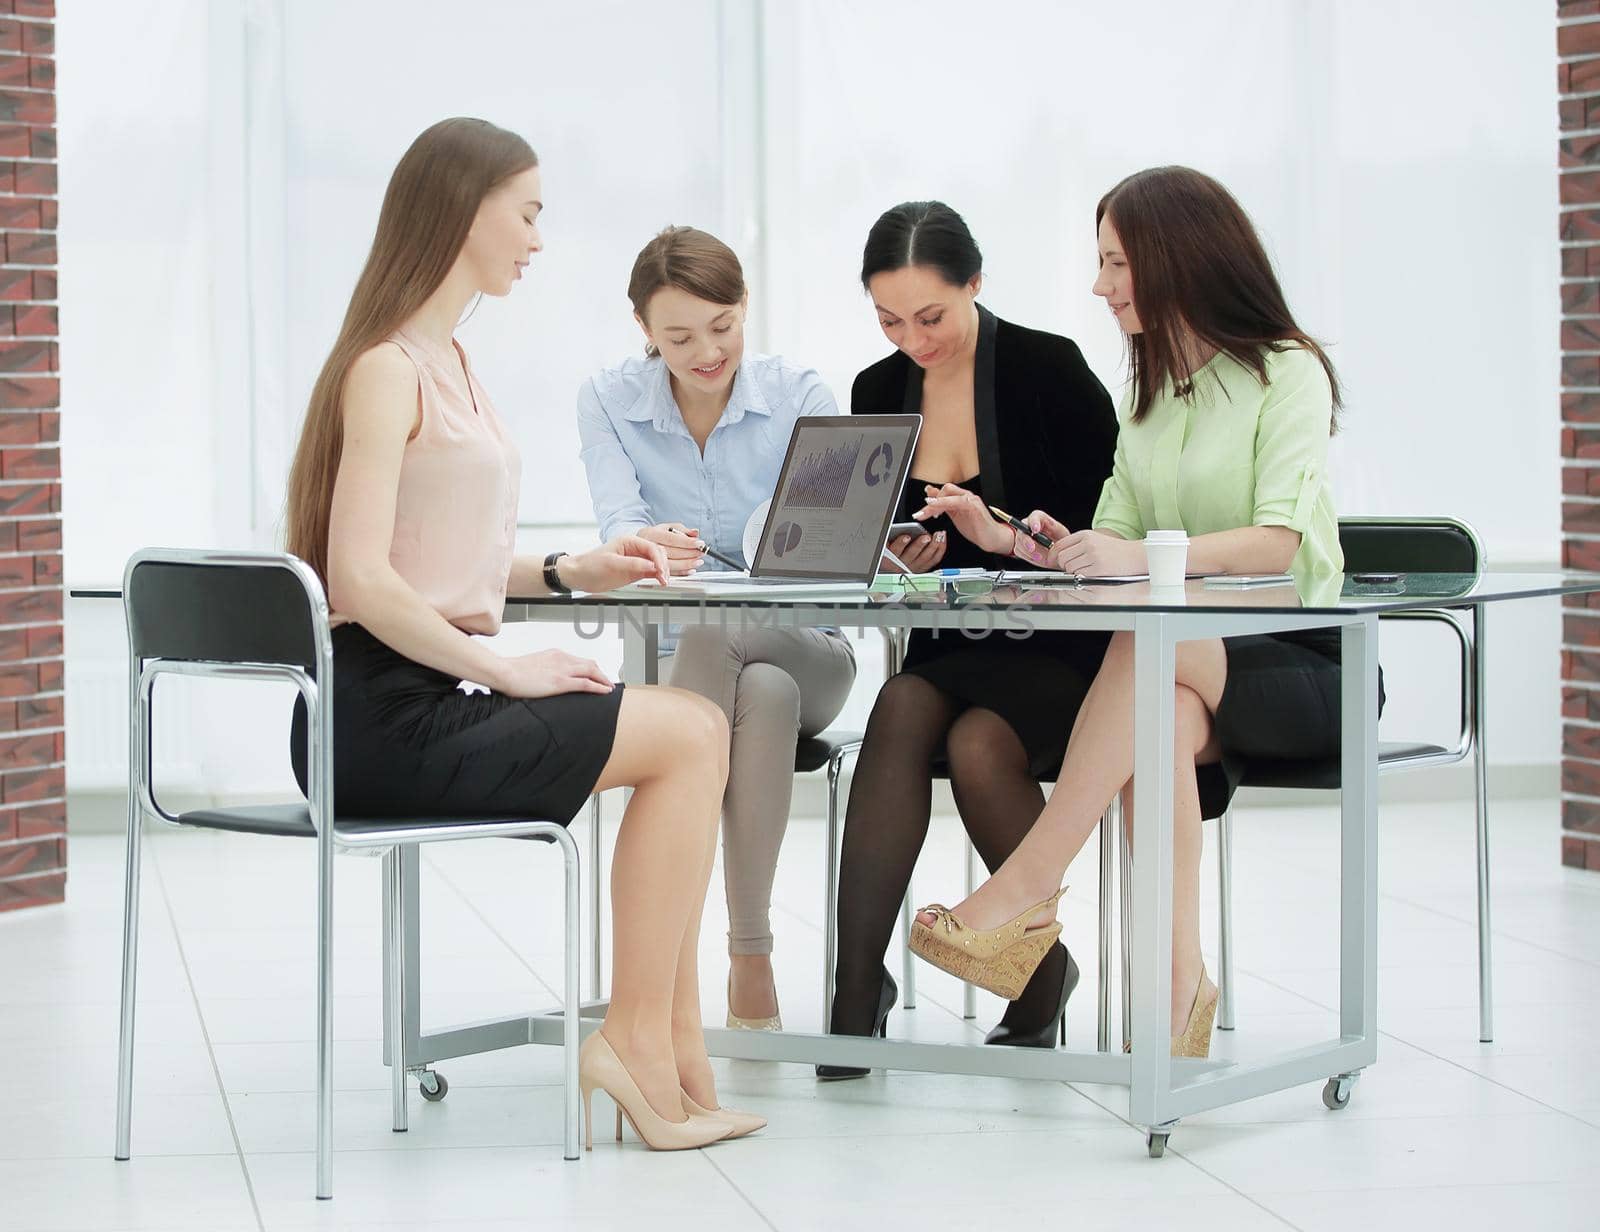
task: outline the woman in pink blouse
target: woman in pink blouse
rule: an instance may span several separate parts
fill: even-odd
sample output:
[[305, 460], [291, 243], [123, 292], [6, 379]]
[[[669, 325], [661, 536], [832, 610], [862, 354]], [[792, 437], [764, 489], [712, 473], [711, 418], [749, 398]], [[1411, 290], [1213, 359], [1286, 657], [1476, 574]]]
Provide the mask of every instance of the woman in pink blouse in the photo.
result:
[[[333, 347], [314, 388], [288, 486], [288, 545], [324, 579], [334, 617], [335, 806], [344, 815], [572, 817], [595, 789], [633, 787], [613, 858], [614, 972], [609, 1013], [582, 1049], [580, 1073], [586, 1107], [596, 1086], [614, 1098], [645, 1143], [660, 1150], [694, 1147], [761, 1128], [762, 1119], [719, 1106], [701, 1029], [696, 950], [727, 767], [728, 727], [716, 706], [688, 692], [614, 685], [596, 664], [557, 650], [503, 657], [470, 635], [497, 631], [505, 596], [606, 589], [668, 572], [661, 548], [629, 536], [575, 556], [556, 552], [542, 561], [513, 554], [521, 460], [452, 331], [474, 295], [506, 296], [540, 249], [541, 179], [535, 154], [520, 137], [481, 120], [456, 118], [429, 127], [404, 154], [387, 187], [372, 248]], [[304, 788], [304, 707], [297, 707], [291, 751]], [[463, 680], [488, 685], [488, 693], [460, 691]]]

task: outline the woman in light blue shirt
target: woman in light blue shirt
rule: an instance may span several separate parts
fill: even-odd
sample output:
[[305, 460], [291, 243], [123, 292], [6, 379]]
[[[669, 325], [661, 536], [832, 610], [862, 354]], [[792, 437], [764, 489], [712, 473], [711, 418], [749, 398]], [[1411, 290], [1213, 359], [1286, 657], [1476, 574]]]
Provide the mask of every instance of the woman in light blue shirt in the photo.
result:
[[[635, 261], [628, 293], [647, 343], [645, 356], [604, 369], [579, 388], [577, 411], [582, 453], [602, 540], [628, 532], [663, 545], [674, 575], [718, 567], [701, 551], [704, 544], [733, 559], [741, 558], [744, 529], [758, 505], [771, 497], [795, 422], [802, 415], [837, 415], [835, 400], [817, 373], [777, 357], [744, 352], [743, 329], [748, 296], [739, 260], [721, 240], [691, 227], [669, 227], [647, 244]], [[723, 802], [725, 878], [729, 917], [729, 1027], [781, 1029], [771, 964], [770, 896], [778, 855], [788, 818], [797, 739], [818, 734], [839, 712], [853, 683], [856, 668], [850, 643], [836, 630], [698, 627], [684, 630], [674, 653], [662, 661], [671, 683], [720, 704], [732, 729], [728, 783]]]

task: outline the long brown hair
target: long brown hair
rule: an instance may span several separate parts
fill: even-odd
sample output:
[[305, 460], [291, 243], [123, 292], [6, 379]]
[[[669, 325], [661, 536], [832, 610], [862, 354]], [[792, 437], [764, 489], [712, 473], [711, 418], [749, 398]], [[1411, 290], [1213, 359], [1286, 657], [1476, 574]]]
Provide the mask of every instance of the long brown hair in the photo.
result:
[[1341, 404], [1340, 387], [1332, 364], [1321, 345], [1301, 329], [1291, 314], [1269, 258], [1247, 214], [1223, 185], [1201, 172], [1183, 166], [1163, 166], [1131, 174], [1106, 193], [1096, 208], [1096, 228], [1109, 215], [1133, 277], [1135, 311], [1143, 332], [1127, 335], [1130, 373], [1134, 387], [1133, 422], [1144, 419], [1156, 395], [1170, 380], [1185, 397], [1193, 397], [1192, 375], [1183, 345], [1186, 334], [1228, 355], [1266, 381], [1266, 354], [1298, 346], [1312, 352], [1323, 366], [1331, 386], [1335, 414]]
[[538, 165], [534, 151], [523, 138], [480, 119], [457, 117], [435, 123], [416, 138], [394, 169], [384, 197], [371, 250], [354, 289], [340, 331], [314, 385], [288, 481], [286, 508], [287, 549], [310, 564], [327, 585], [329, 519], [334, 484], [340, 465], [343, 436], [342, 397], [354, 360], [389, 336], [439, 288], [457, 259], [482, 201], [491, 190], [506, 179]]
[[[637, 256], [630, 275], [628, 297], [640, 319], [645, 320], [648, 303], [655, 293], [665, 287], [673, 287], [714, 304], [738, 304], [746, 298], [747, 289], [740, 261], [731, 248], [718, 238], [696, 228], [685, 226], [668, 226], [649, 241]], [[653, 344], [646, 344], [646, 354], [651, 357], [658, 353]]]

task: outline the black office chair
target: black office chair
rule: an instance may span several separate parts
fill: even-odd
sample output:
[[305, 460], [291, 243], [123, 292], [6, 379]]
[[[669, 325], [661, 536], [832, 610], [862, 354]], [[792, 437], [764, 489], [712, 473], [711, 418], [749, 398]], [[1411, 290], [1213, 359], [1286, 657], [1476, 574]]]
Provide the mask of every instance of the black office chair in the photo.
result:
[[[1455, 764], [1475, 755], [1478, 941], [1480, 984], [1480, 1040], [1492, 1041], [1492, 980], [1486, 780], [1486, 765], [1482, 745], [1484, 635], [1482, 611], [1469, 605], [1450, 607], [1446, 602], [1437, 608], [1381, 614], [1380, 621], [1424, 621], [1443, 624], [1456, 636], [1460, 652], [1460, 726], [1457, 741], [1450, 747], [1411, 741], [1380, 741], [1378, 764], [1380, 773]], [[1454, 518], [1359, 518], [1340, 519], [1340, 538], [1347, 574], [1374, 572], [1415, 574], [1477, 574], [1484, 565], [1484, 552], [1473, 527]], [[1232, 1030], [1235, 1022], [1234, 952], [1231, 902], [1232, 808], [1218, 819], [1220, 896], [1218, 1029]], [[1340, 762], [1335, 758], [1324, 761], [1254, 761], [1245, 766], [1243, 786], [1328, 790], [1340, 788]]]
[[[125, 567], [123, 592], [129, 639], [130, 769], [117, 1112], [116, 1159], [130, 1158], [131, 1114], [142, 822], [147, 815], [175, 825], [317, 841], [317, 1198], [331, 1198], [332, 1144], [332, 927], [334, 852], [341, 849], [382, 849], [385, 854], [385, 969], [394, 1130], [407, 1128], [403, 1008], [408, 992], [404, 985], [399, 848], [410, 844], [477, 837], [531, 837], [559, 845], [565, 862], [566, 956], [564, 1022], [565, 1098], [565, 1159], [577, 1159], [579, 1006], [578, 850], [564, 826], [548, 820], [512, 818], [342, 819], [333, 815], [332, 651], [326, 597], [314, 570], [290, 554], [153, 550], [136, 553]], [[172, 814], [160, 806], [152, 782], [152, 713], [155, 681], [165, 674], [294, 684], [308, 707], [308, 804], [215, 808]]]

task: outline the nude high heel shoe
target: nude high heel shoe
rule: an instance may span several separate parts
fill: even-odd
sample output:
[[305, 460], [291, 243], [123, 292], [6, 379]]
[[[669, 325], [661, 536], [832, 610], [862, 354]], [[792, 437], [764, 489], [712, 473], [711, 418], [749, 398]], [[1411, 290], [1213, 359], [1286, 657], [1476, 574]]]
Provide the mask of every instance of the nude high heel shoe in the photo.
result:
[[621, 1122], [625, 1115], [644, 1145], [654, 1150], [678, 1150], [698, 1148], [728, 1137], [735, 1127], [727, 1120], [688, 1114], [682, 1122], [668, 1121], [655, 1112], [622, 1062], [600, 1031], [594, 1031], [584, 1042], [580, 1050], [579, 1081], [584, 1105], [585, 1149], [592, 1150], [592, 1092], [598, 1087], [613, 1099], [617, 1107], [617, 1139], [621, 1141]]
[[1053, 910], [1068, 887], [1064, 886], [1051, 897], [1026, 909], [1013, 919], [991, 930], [976, 930], [967, 925], [947, 907], [937, 904], [920, 909], [937, 917], [931, 926], [917, 920], [912, 926], [910, 948], [923, 959], [965, 981], [1010, 1000], [1018, 998], [1063, 929], [1058, 920], [1032, 928], [1027, 922], [1042, 911]]
[[768, 1123], [765, 1117], [724, 1106], [713, 1109], [702, 1108], [686, 1091], [680, 1091], [683, 1109], [688, 1116], [714, 1119], [729, 1122], [733, 1130], [726, 1136], [730, 1139], [742, 1137], [765, 1128]]

